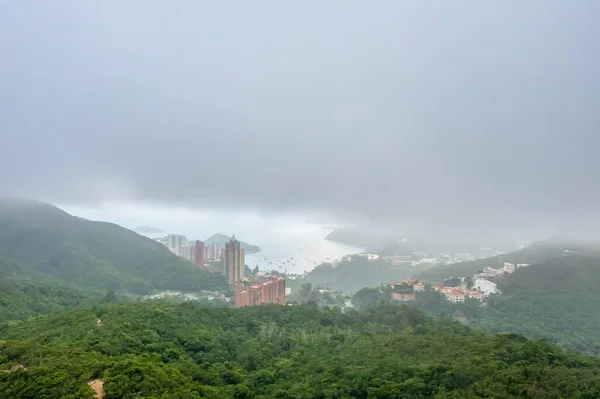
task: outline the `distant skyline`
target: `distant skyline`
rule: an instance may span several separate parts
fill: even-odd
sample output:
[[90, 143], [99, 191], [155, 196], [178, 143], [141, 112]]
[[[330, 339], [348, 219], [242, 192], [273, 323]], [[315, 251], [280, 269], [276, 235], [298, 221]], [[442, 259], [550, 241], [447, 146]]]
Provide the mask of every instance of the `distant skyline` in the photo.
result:
[[[219, 212], [247, 217], [244, 222], [325, 215], [341, 224], [368, 224], [391, 228], [395, 231], [446, 238], [511, 237], [537, 238], [557, 234], [600, 237], [596, 227], [600, 222], [600, 133], [599, 26], [600, 3], [596, 1], [533, 0], [527, 2], [512, 0], [429, 2], [387, 0], [371, 3], [355, 0], [309, 1], [294, 3], [273, 1], [227, 2], [141, 0], [75, 3], [57, 0], [50, 2], [1, 2], [0, 7], [0, 185], [3, 195], [34, 198], [69, 207], [92, 210], [118, 201], [153, 211], [157, 218], [177, 225], [179, 216]], [[103, 218], [114, 218], [113, 205], [105, 207]]]

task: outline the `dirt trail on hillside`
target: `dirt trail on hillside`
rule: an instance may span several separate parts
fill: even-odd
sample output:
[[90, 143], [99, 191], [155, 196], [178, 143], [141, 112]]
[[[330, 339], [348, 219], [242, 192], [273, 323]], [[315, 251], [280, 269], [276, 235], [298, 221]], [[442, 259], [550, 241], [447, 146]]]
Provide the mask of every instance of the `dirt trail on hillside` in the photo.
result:
[[98, 399], [103, 399], [105, 395], [104, 393], [103, 386], [103, 381], [98, 379], [99, 380], [93, 380], [89, 382], [88, 383], [88, 384], [94, 391]]
[[26, 367], [21, 364], [18, 364], [11, 367], [10, 370], [1, 370], [0, 372], [9, 373], [16, 372], [14, 371], [20, 370], [27, 371], [27, 367]]

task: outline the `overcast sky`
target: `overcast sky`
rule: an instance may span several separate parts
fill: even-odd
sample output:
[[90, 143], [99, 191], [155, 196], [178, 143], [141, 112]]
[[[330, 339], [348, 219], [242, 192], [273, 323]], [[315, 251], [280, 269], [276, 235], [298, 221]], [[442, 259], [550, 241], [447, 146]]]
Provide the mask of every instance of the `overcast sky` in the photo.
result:
[[118, 200], [201, 208], [228, 207], [269, 212], [329, 211], [353, 221], [357, 215], [376, 222], [427, 230], [472, 232], [587, 229], [600, 223], [600, 24], [600, 3], [594, 0], [464, 1], [198, 1], [31, 1], [0, 2], [0, 193], [80, 206]]

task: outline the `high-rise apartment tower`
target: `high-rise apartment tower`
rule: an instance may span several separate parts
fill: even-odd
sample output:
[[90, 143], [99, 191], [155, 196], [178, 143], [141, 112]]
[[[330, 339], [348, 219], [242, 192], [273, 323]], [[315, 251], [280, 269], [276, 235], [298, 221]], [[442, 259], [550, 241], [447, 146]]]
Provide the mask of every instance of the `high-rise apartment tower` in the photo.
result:
[[195, 262], [196, 266], [200, 268], [204, 268], [205, 259], [204, 254], [205, 256], [204, 246], [204, 242], [199, 240], [197, 240], [195, 246]]
[[226, 245], [224, 252], [224, 273], [229, 284], [236, 284], [242, 281], [245, 276], [245, 261], [244, 250], [240, 246], [240, 242], [233, 235], [230, 241]]

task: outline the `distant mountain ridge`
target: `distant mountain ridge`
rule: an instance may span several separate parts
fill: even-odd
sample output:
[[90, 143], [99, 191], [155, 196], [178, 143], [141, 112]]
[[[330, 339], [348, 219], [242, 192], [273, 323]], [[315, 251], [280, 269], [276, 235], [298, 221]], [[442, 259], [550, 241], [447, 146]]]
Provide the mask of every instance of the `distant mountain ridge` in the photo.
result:
[[[204, 245], [211, 245], [215, 242], [220, 248], [224, 248], [226, 243], [230, 241], [231, 237], [221, 233], [217, 233], [204, 240]], [[252, 254], [261, 252], [261, 248], [255, 245], [252, 245], [242, 241], [240, 241], [240, 247], [244, 249], [246, 254]]]
[[301, 279], [301, 283], [310, 283], [314, 286], [343, 291], [347, 293], [354, 293], [364, 287], [368, 287], [377, 286], [383, 283], [389, 283], [401, 280], [412, 276], [414, 272], [413, 266], [403, 265], [396, 265], [383, 259], [369, 260], [365, 257], [354, 255], [340, 261], [336, 264], [324, 263], [313, 269]]
[[433, 281], [439, 281], [448, 277], [466, 277], [478, 272], [487, 266], [495, 268], [500, 267], [506, 262], [515, 263], [524, 263], [533, 264], [543, 262], [549, 259], [562, 257], [567, 254], [582, 254], [595, 255], [600, 254], [600, 244], [589, 242], [581, 242], [562, 237], [554, 237], [547, 240], [538, 242], [517, 251], [483, 259], [461, 262], [449, 265], [435, 267], [427, 270], [421, 273], [420, 277], [426, 280]]
[[338, 228], [330, 232], [325, 238], [325, 240], [367, 249], [372, 250], [383, 247], [395, 239], [387, 235], [379, 234], [374, 234], [371, 232], [367, 232], [361, 228], [351, 227], [345, 227], [343, 228]]

